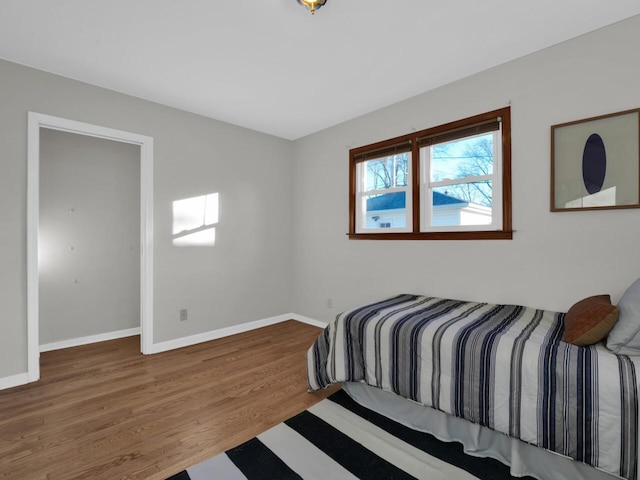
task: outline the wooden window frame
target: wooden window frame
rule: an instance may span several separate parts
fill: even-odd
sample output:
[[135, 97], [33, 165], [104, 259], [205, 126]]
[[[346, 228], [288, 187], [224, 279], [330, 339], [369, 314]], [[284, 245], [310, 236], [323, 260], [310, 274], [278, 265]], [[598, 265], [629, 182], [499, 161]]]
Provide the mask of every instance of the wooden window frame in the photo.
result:
[[[512, 220], [511, 155], [511, 126], [510, 107], [506, 107], [431, 128], [349, 150], [349, 229], [347, 234], [350, 239], [371, 240], [508, 240], [513, 239]], [[421, 231], [421, 185], [422, 179], [420, 155], [420, 149], [427, 137], [447, 138], [468, 130], [497, 120], [501, 121], [502, 158], [501, 169], [502, 205], [502, 225], [499, 230]], [[410, 193], [412, 200], [412, 229], [408, 232], [392, 232], [358, 233], [356, 227], [357, 215], [356, 200], [359, 196], [357, 181], [357, 165], [368, 158], [372, 153], [384, 151], [406, 142], [411, 143], [411, 177]]]

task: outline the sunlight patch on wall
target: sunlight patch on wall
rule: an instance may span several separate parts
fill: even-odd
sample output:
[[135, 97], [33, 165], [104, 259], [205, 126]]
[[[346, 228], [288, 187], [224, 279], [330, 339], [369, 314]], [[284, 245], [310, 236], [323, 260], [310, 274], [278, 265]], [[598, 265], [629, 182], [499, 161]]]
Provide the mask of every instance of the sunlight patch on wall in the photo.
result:
[[211, 194], [173, 201], [173, 245], [178, 246], [215, 246], [215, 241], [216, 233], [214, 225], [218, 223], [219, 219], [219, 193], [213, 193]]

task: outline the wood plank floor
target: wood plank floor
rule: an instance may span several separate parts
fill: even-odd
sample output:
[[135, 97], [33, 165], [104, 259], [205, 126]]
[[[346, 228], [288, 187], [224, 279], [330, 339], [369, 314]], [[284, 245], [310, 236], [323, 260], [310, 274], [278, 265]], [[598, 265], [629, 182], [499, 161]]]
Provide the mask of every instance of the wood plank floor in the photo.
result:
[[289, 321], [241, 334], [177, 350], [149, 356], [140, 354], [139, 336], [73, 348], [43, 353], [41, 357], [41, 381], [0, 392], [0, 478], [28, 480], [115, 479], [164, 479], [191, 465], [239, 444], [307, 408], [336, 390], [335, 388], [313, 394], [306, 392], [305, 353], [322, 330], [296, 321]]

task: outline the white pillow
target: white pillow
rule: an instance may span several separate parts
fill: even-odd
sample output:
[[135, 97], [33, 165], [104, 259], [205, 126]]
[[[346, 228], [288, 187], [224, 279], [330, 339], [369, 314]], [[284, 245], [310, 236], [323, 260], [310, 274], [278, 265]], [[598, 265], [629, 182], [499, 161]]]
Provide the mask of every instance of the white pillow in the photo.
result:
[[608, 349], [617, 354], [634, 355], [640, 355], [640, 277], [629, 287], [623, 295], [618, 303], [619, 317], [617, 322], [609, 333], [606, 345]]

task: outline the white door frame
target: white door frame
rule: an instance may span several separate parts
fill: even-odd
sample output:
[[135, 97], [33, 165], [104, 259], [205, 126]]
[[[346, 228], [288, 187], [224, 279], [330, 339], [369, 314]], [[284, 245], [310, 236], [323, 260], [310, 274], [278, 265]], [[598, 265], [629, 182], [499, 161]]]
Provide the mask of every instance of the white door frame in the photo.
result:
[[140, 306], [141, 322], [141, 350], [143, 354], [153, 353], [153, 138], [146, 136], [28, 111], [28, 154], [27, 203], [27, 332], [28, 382], [37, 381], [40, 377], [39, 352], [39, 271], [38, 260], [40, 172], [40, 129], [44, 128], [122, 142], [140, 146], [141, 180], [141, 210], [140, 214], [141, 228], [140, 232], [141, 252]]

